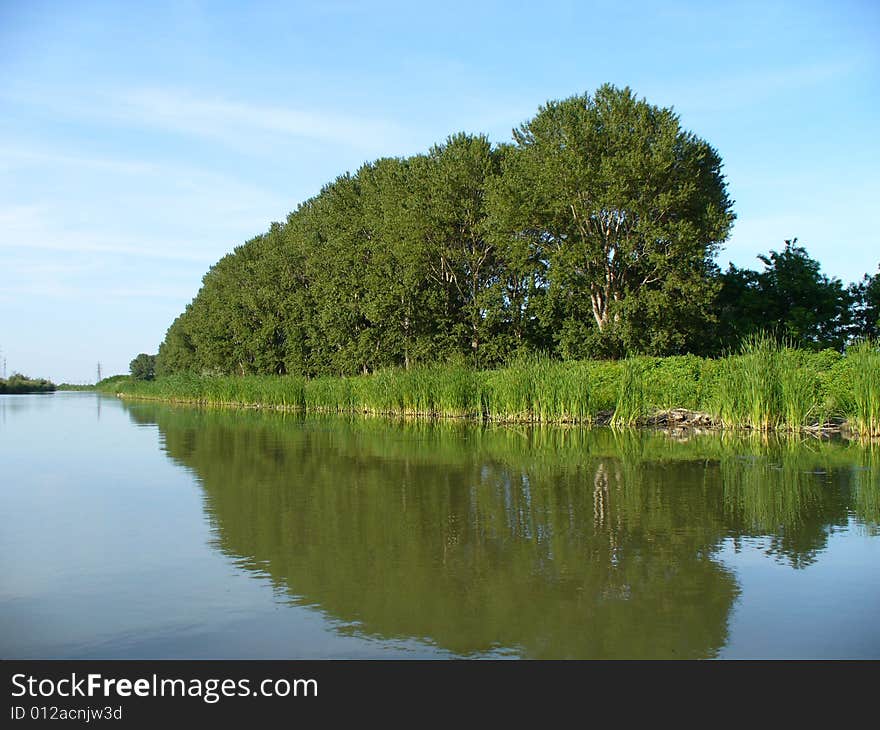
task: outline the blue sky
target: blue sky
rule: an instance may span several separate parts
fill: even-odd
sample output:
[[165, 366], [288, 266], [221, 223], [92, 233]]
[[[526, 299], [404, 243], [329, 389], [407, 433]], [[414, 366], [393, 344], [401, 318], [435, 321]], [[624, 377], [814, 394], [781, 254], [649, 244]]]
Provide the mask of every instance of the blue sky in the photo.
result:
[[593, 90], [604, 81], [629, 86], [652, 103], [674, 106], [686, 126], [719, 149], [739, 220], [718, 263], [759, 267], [756, 257], [795, 235], [829, 274], [849, 282], [878, 269], [880, 240], [873, 215], [880, 210], [880, 2], [709, 3], [703, 2], [386, 3], [56, 2], [0, 0], [0, 355], [12, 370], [69, 382], [93, 382], [98, 360], [105, 374], [124, 372], [137, 352], [155, 352], [171, 320], [192, 300], [209, 265], [292, 210], [335, 176], [379, 156], [417, 153], [457, 131], [483, 132], [500, 143], [547, 100]]

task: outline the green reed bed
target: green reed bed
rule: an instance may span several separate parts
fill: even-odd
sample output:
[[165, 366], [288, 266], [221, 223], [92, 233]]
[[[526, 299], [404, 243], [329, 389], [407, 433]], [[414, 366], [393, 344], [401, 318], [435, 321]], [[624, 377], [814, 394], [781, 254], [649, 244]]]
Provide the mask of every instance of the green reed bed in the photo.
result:
[[830, 351], [814, 352], [793, 349], [763, 336], [749, 340], [740, 352], [715, 360], [686, 356], [661, 358], [641, 357], [620, 361], [584, 361], [562, 362], [539, 356], [521, 357], [503, 368], [484, 372], [453, 364], [382, 370], [370, 375], [308, 379], [296, 376], [201, 376], [182, 374], [147, 382], [121, 378], [100, 385], [102, 390], [138, 397], [216, 405], [242, 405], [341, 413], [396, 414], [408, 416], [476, 418], [492, 421], [530, 423], [609, 423], [617, 428], [637, 425], [660, 412], [679, 409], [707, 414], [717, 426], [764, 432], [778, 430], [813, 430], [843, 423], [861, 435], [880, 435], [880, 351], [875, 343], [863, 343], [850, 347], [845, 355]]
[[746, 342], [740, 352], [717, 361], [718, 377], [714, 386], [704, 388], [702, 399], [705, 407], [723, 426], [744, 427], [760, 431], [812, 429], [831, 425], [852, 414], [846, 403], [851, 394], [853, 383], [848, 374], [848, 358], [832, 351], [812, 352], [795, 349], [765, 337], [755, 337]]
[[797, 430], [811, 425], [824, 423], [827, 419], [827, 414], [823, 413], [824, 408], [818, 373], [810, 364], [804, 353], [786, 348], [777, 355], [777, 376], [779, 380], [778, 394], [780, 399], [780, 422], [785, 424], [788, 429]]
[[612, 426], [616, 427], [637, 425], [647, 414], [647, 410], [645, 398], [645, 382], [649, 379], [641, 362], [629, 360], [623, 363], [615, 409], [610, 422]]
[[326, 412], [347, 412], [353, 410], [355, 406], [352, 389], [351, 378], [337, 378], [323, 377], [306, 381], [303, 394], [305, 402], [314, 410]]
[[778, 367], [781, 348], [770, 338], [758, 337], [746, 342], [740, 353], [723, 359], [719, 381], [715, 390], [713, 414], [726, 426], [743, 426], [762, 431], [775, 429], [782, 421], [781, 379]]
[[622, 363], [594, 361], [590, 362], [557, 362], [545, 357], [533, 357], [519, 359], [506, 368], [495, 370], [488, 373], [485, 389], [487, 418], [498, 420], [538, 423], [553, 422], [584, 423], [594, 422], [603, 412], [611, 412], [615, 407]]
[[848, 404], [853, 429], [862, 434], [880, 435], [880, 343], [867, 341], [851, 347], [847, 358], [851, 368], [852, 391], [851, 399]]
[[338, 397], [335, 404], [325, 400], [319, 404], [308, 401], [306, 408], [313, 407], [317, 410], [353, 411], [377, 414], [397, 414], [415, 416], [480, 417], [484, 415], [484, 373], [454, 366], [434, 366], [404, 370], [385, 369], [371, 375], [340, 379], [346, 382], [347, 388], [335, 389], [331, 386], [323, 386]]

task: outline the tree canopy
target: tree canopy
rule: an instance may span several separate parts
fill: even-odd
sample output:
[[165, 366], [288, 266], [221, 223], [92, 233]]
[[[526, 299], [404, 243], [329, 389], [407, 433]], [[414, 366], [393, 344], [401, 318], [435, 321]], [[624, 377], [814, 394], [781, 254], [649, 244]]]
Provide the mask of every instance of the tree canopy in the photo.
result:
[[140, 353], [130, 362], [130, 373], [132, 377], [138, 380], [152, 380], [155, 375], [155, 368], [156, 356], [144, 353]]
[[718, 299], [720, 340], [728, 347], [733, 347], [746, 336], [761, 331], [769, 331], [798, 346], [816, 349], [830, 348], [841, 349], [849, 334], [867, 335], [871, 332], [852, 331], [853, 294], [839, 280], [822, 275], [819, 262], [811, 258], [803, 247], [797, 246], [797, 238], [785, 241], [783, 251], [757, 256], [765, 266], [761, 273], [732, 266], [720, 277], [722, 284]]
[[880, 266], [873, 276], [866, 274], [861, 282], [851, 285], [848, 290], [853, 304], [852, 311], [851, 334], [856, 337], [871, 338], [880, 338]]
[[[485, 136], [460, 133], [416, 156], [375, 160], [336, 178], [286, 217], [219, 260], [205, 275], [199, 293], [170, 326], [155, 361], [155, 373], [346, 375], [451, 360], [489, 368], [518, 354], [539, 351], [559, 357], [616, 357], [629, 354], [712, 354], [754, 329], [780, 324], [786, 334], [819, 347], [841, 345], [841, 332], [877, 331], [878, 276], [848, 290], [836, 280], [826, 280], [802, 248], [792, 245], [763, 259], [767, 272], [734, 269], [722, 275], [713, 261], [735, 220], [718, 151], [684, 127], [672, 109], [655, 107], [626, 88], [604, 85], [595, 92], [549, 102], [514, 132], [512, 144], [493, 145]], [[842, 311], [859, 298], [858, 317]], [[821, 301], [823, 309], [812, 314], [808, 304]]]
[[[734, 218], [718, 154], [709, 144], [683, 129], [674, 111], [639, 101], [630, 90], [604, 85], [592, 96], [587, 94], [544, 105], [535, 117], [514, 132], [515, 152], [509, 155], [493, 199], [501, 230], [514, 237], [532, 239], [548, 262], [549, 282], [560, 300], [563, 336], [568, 344], [575, 332], [589, 343], [589, 329], [606, 342], [602, 349], [618, 354], [625, 352], [671, 353], [693, 349], [712, 298], [712, 257], [727, 236]], [[584, 312], [589, 311], [592, 322], [585, 321]]]

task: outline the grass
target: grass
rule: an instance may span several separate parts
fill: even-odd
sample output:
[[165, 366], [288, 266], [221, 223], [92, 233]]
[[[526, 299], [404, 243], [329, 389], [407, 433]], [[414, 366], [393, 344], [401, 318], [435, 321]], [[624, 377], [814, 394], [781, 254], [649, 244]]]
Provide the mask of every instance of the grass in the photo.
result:
[[724, 358], [721, 362], [721, 377], [715, 388], [715, 400], [713, 414], [725, 426], [741, 425], [759, 431], [774, 430], [782, 421], [782, 381], [779, 370], [780, 348], [769, 338], [757, 337], [747, 341], [737, 355]]
[[880, 343], [867, 341], [858, 344], [851, 348], [848, 357], [852, 367], [852, 396], [848, 406], [854, 430], [862, 434], [873, 435], [880, 434]]
[[610, 423], [615, 427], [637, 425], [642, 418], [647, 414], [645, 395], [645, 381], [647, 377], [642, 365], [638, 360], [628, 360], [623, 363], [619, 380], [619, 386], [616, 404]]
[[676, 407], [708, 414], [718, 426], [759, 432], [812, 430], [844, 422], [859, 435], [880, 436], [880, 348], [870, 341], [851, 346], [845, 355], [831, 351], [815, 352], [797, 350], [760, 336], [747, 342], [741, 351], [719, 359], [682, 356], [663, 358], [639, 357], [621, 361], [583, 361], [561, 362], [538, 356], [521, 357], [504, 368], [481, 372], [457, 365], [436, 365], [405, 370], [388, 369], [364, 376], [308, 379], [296, 376], [201, 376], [181, 374], [146, 382], [120, 377], [101, 382], [99, 389], [128, 396], [211, 405], [253, 406], [335, 413], [388, 414], [423, 417], [451, 417], [527, 423], [606, 423], [622, 428], [640, 424], [652, 414]]

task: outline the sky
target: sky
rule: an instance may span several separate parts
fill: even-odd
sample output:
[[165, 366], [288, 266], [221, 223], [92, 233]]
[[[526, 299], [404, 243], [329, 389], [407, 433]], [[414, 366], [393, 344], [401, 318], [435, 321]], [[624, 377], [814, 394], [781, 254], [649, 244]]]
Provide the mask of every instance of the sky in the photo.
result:
[[375, 158], [419, 153], [458, 131], [484, 134], [502, 143], [546, 101], [594, 90], [604, 82], [628, 87], [655, 105], [674, 107], [684, 125], [719, 151], [738, 221], [717, 262], [761, 269], [756, 255], [779, 249], [793, 236], [822, 264], [823, 272], [847, 283], [879, 270], [880, 238], [874, 217], [880, 210], [880, 4], [874, 0], [826, 2], [453, 2], [435, 3], [283, 2], [56, 2], [0, 0], [0, 367], [60, 382], [93, 383], [99, 361], [104, 375], [128, 372], [128, 363], [140, 352], [155, 353], [170, 323], [194, 297], [208, 268], [233, 248], [267, 229], [337, 176]]

